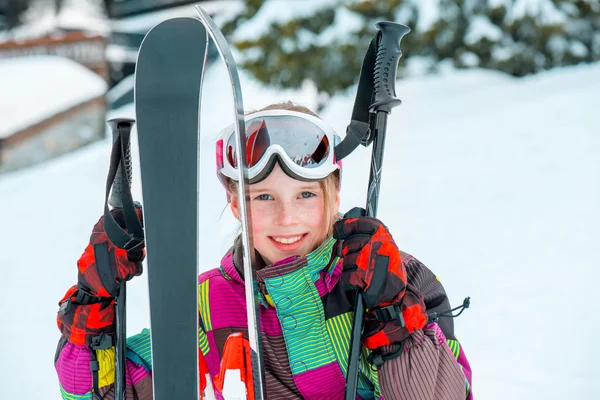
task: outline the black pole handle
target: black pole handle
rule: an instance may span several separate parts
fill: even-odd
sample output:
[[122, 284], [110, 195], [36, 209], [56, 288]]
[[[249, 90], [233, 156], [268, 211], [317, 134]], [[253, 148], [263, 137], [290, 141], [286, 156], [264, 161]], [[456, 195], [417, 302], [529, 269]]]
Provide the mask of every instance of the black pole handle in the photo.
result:
[[[125, 118], [115, 118], [106, 122], [112, 130], [113, 147], [119, 139], [126, 141], [121, 145], [125, 149], [124, 159], [124, 164], [119, 163], [113, 183], [111, 196], [108, 202], [112, 207], [119, 208], [123, 207], [122, 195], [124, 186], [127, 191], [131, 186], [132, 172], [130, 148], [129, 133], [136, 120]], [[115, 300], [115, 316], [116, 330], [115, 351], [115, 400], [125, 400], [126, 376], [126, 282], [120, 282], [119, 292]], [[125, 165], [125, 174], [122, 173], [122, 165]], [[123, 182], [123, 176], [127, 178], [127, 182]], [[126, 135], [120, 133], [124, 131]]]
[[402, 37], [410, 32], [410, 28], [402, 24], [387, 21], [377, 22], [376, 26], [379, 30], [378, 35], [377, 54], [374, 71], [374, 101], [370, 108], [372, 112], [384, 111], [389, 114], [392, 108], [401, 104], [401, 100], [396, 97], [395, 84], [399, 60], [402, 55], [400, 44]]
[[[112, 188], [111, 196], [109, 199], [109, 204], [113, 207], [121, 208], [123, 206], [121, 198], [122, 188], [123, 183], [122, 178], [121, 166], [119, 165]], [[127, 129], [129, 132], [135, 123], [135, 119], [125, 118], [114, 118], [106, 122], [111, 129], [112, 134], [113, 144], [115, 143], [119, 135], [119, 129]], [[132, 168], [131, 164], [130, 141], [125, 144], [125, 155], [126, 174], [130, 188], [131, 186]]]

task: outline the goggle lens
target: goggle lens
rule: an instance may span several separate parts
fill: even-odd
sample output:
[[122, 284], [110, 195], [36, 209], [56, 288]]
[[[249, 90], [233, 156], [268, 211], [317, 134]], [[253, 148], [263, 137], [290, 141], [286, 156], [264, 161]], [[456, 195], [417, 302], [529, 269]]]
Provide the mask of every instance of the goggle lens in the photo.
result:
[[[248, 167], [252, 167], [258, 163], [271, 145], [280, 145], [294, 163], [304, 168], [315, 168], [321, 165], [329, 156], [330, 144], [326, 135], [320, 127], [309, 121], [300, 118], [288, 116], [271, 116], [257, 118], [246, 122], [246, 154]], [[236, 152], [237, 148], [234, 132], [229, 137], [226, 147], [226, 156], [229, 163], [233, 168], [237, 168]]]

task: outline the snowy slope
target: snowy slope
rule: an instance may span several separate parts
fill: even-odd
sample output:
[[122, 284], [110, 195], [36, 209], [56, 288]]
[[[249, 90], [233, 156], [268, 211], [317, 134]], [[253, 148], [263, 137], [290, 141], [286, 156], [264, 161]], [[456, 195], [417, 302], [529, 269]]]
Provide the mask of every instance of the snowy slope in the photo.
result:
[[[600, 277], [597, 247], [600, 236], [600, 162], [597, 157], [600, 147], [595, 111], [600, 95], [600, 64], [559, 70], [518, 81], [497, 73], [481, 71], [455, 72], [398, 82], [398, 92], [405, 103], [390, 117], [379, 215], [388, 225], [402, 248], [431, 266], [445, 285], [454, 304], [469, 294], [473, 306], [456, 321], [456, 328], [474, 369], [475, 398], [490, 399], [591, 399], [599, 349], [594, 346], [593, 328], [600, 328], [595, 306], [600, 301], [595, 284]], [[52, 361], [58, 334], [55, 323], [56, 302], [76, 279], [75, 264], [102, 209], [104, 180], [108, 165], [109, 143], [105, 141], [35, 168], [0, 177], [0, 265], [4, 274], [0, 284], [0, 303], [5, 305], [0, 340], [0, 375], [6, 398], [60, 399]], [[204, 229], [202, 233], [203, 269], [213, 268], [230, 243], [236, 227], [225, 206], [225, 197], [215, 176], [212, 142], [220, 127], [230, 122], [224, 70], [217, 65], [206, 73], [203, 107], [207, 119], [203, 121], [202, 197]], [[369, 153], [361, 148], [344, 163], [343, 209], [363, 204], [368, 171]], [[256, 108], [288, 97], [313, 107], [315, 92], [309, 87], [300, 93], [272, 91], [242, 75], [247, 108]], [[128, 332], [132, 335], [148, 324], [146, 276], [131, 281], [128, 297]], [[335, 98], [322, 115], [342, 133], [350, 116], [354, 92]], [[134, 196], [141, 198], [138, 169], [135, 164]], [[120, 111], [119, 116], [132, 115], [131, 106]]]

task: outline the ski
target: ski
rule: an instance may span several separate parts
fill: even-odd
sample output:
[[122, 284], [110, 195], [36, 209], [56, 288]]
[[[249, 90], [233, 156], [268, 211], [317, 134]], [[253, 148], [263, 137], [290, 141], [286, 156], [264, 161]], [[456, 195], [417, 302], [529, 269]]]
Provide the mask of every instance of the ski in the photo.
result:
[[[253, 246], [248, 217], [250, 213], [249, 205], [246, 201], [249, 188], [246, 157], [246, 152], [240, 151], [236, 153], [238, 165], [244, 166], [238, 169], [238, 190], [239, 198], [243, 199], [240, 204], [242, 231], [244, 272], [245, 280], [246, 304], [248, 328], [248, 342], [251, 364], [251, 368], [245, 367], [251, 374], [251, 380], [245, 380], [246, 384], [251, 381], [253, 387], [246, 386], [248, 397], [252, 399], [261, 400], [265, 398], [265, 380], [263, 358], [260, 335], [258, 288], [256, 282], [256, 272], [253, 268]], [[196, 6], [196, 10], [200, 19], [206, 30], [207, 36], [211, 38], [228, 72], [233, 100], [233, 115], [235, 123], [237, 148], [245, 148], [246, 141], [243, 100], [239, 76], [236, 64], [226, 39], [214, 21], [200, 6]], [[226, 388], [228, 383], [224, 382]]]
[[206, 29], [196, 18], [174, 18], [160, 23], [147, 33], [141, 45], [136, 66], [134, 89], [146, 234], [151, 332], [153, 391], [155, 400], [177, 399], [194, 400], [199, 399], [198, 316], [197, 277], [198, 273], [198, 218], [199, 106], [201, 85], [207, 52]]

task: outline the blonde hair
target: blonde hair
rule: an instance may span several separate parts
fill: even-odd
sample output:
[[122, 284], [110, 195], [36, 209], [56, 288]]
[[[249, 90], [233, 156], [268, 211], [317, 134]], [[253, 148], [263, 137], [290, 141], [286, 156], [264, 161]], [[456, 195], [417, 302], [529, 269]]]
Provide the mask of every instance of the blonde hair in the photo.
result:
[[[338, 210], [336, 209], [337, 195], [340, 189], [340, 178], [339, 169], [319, 181], [318, 182], [323, 193], [324, 201], [325, 215], [328, 222], [327, 227], [326, 237], [330, 236], [333, 231], [333, 224], [338, 220]], [[273, 110], [284, 110], [300, 112], [321, 118], [308, 108], [290, 101], [272, 104], [254, 112]], [[228, 179], [227, 191], [230, 198], [237, 197], [238, 187], [235, 181]]]

